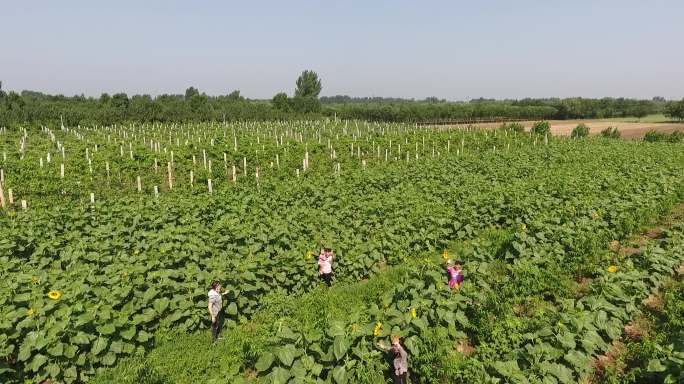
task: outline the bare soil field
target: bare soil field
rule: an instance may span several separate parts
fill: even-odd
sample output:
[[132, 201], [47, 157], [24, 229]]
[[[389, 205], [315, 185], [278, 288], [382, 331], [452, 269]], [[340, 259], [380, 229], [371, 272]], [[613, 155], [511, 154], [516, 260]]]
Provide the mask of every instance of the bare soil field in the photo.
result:
[[[652, 129], [665, 133], [670, 133], [678, 130], [684, 132], [684, 123], [660, 123], [638, 122], [625, 122], [602, 120], [599, 119], [595, 120], [550, 120], [551, 130], [554, 135], [569, 136], [574, 128], [581, 123], [586, 124], [590, 129], [590, 135], [598, 134], [604, 129], [610, 127], [617, 127], [621, 134], [621, 137], [627, 139], [638, 139], [643, 137], [645, 133]], [[501, 123], [482, 123], [477, 126], [488, 128], [496, 128], [501, 126]], [[521, 122], [529, 131], [534, 123], [531, 121]]]

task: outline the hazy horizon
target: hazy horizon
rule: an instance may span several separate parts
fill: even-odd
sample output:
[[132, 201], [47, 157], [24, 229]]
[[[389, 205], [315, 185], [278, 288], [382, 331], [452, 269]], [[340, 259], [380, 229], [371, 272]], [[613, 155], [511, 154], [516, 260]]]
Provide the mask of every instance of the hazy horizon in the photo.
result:
[[292, 94], [297, 76], [303, 69], [313, 69], [322, 77], [324, 96], [389, 97], [422, 99], [433, 96], [454, 101], [477, 98], [516, 99], [527, 97], [620, 97], [648, 99], [658, 95], [673, 100], [684, 98], [684, 51], [677, 46], [684, 37], [684, 1], [600, 1], [550, 2], [526, 0], [517, 2], [389, 1], [364, 2], [355, 0], [334, 3], [257, 1], [246, 3], [209, 1], [203, 2], [160, 1], [101, 3], [80, 1], [49, 2], [0, 0], [6, 37], [0, 44], [0, 80], [5, 91], [31, 90], [52, 94], [98, 96], [102, 93], [152, 94], [181, 94], [191, 85], [210, 95], [224, 95], [238, 88], [245, 97], [265, 100], [282, 91]]

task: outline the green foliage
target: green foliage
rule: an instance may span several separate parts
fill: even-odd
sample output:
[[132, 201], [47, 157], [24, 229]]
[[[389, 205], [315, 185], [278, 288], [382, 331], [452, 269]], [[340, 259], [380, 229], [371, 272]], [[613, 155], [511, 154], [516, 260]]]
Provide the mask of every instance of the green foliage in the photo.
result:
[[590, 129], [589, 128], [586, 124], [582, 123], [580, 123], [575, 127], [571, 133], [571, 138], [583, 138], [588, 137]]
[[673, 131], [668, 138], [668, 141], [672, 143], [679, 143], [683, 141], [684, 141], [684, 132], [680, 131]]
[[[316, 72], [308, 70], [304, 70], [297, 80], [294, 96], [290, 101], [289, 99], [288, 107], [297, 113], [304, 114], [317, 113], [321, 111], [321, 104], [318, 97], [322, 88], [321, 81]], [[273, 102], [275, 107], [282, 110], [284, 105], [283, 101], [282, 94], [279, 94], [274, 97]]]
[[393, 122], [466, 122], [489, 121], [494, 117], [509, 118], [521, 120], [538, 118], [539, 117], [550, 118], [555, 111], [553, 107], [543, 106], [518, 106], [503, 102], [487, 103], [442, 103], [402, 102], [400, 103], [356, 103], [326, 104], [323, 110], [326, 115], [330, 116], [334, 114], [343, 119], [354, 119]]
[[296, 81], [296, 88], [294, 94], [295, 98], [300, 98], [309, 99], [307, 98], [317, 99], [322, 89], [321, 81], [316, 72], [309, 70], [304, 70]]
[[226, 99], [230, 101], [235, 102], [245, 101], [245, 98], [242, 96], [241, 95], [239, 90], [234, 90], [226, 96]]
[[550, 125], [548, 121], [539, 121], [534, 123], [531, 132], [535, 135], [542, 136], [546, 136], [550, 135]]
[[643, 140], [647, 142], [657, 142], [666, 140], [667, 136], [665, 133], [659, 132], [653, 129], [650, 129], [644, 136]]
[[610, 127], [603, 129], [601, 132], [601, 137], [606, 138], [614, 139], [618, 139], [622, 136], [621, 135], [617, 127]]
[[599, 383], [619, 382], [624, 383], [677, 383], [684, 380], [684, 320], [684, 281], [680, 278], [672, 280], [662, 288], [665, 292], [663, 299], [664, 303], [662, 311], [646, 310], [645, 318], [649, 325], [648, 332], [644, 334], [643, 340], [630, 340], [627, 346], [627, 355], [624, 360], [628, 363], [628, 370], [611, 372], [603, 377]]
[[305, 114], [312, 113], [316, 113], [321, 111], [321, 105], [318, 99], [313, 97], [295, 97], [289, 100], [293, 110], [299, 113]]
[[[346, 96], [322, 97], [323, 106], [306, 98], [318, 96], [320, 80], [308, 70], [305, 82], [302, 77], [302, 94], [307, 95], [304, 100], [280, 110], [266, 100], [246, 100], [236, 90], [227, 95], [211, 96], [206, 94], [206, 103], [200, 108], [190, 106], [194, 96], [200, 96], [200, 92], [194, 87], [189, 87], [184, 94], [165, 94], [156, 96], [119, 94], [117, 102], [113, 104], [110, 96], [105, 94], [98, 98], [75, 96], [51, 95], [30, 91], [0, 93], [0, 124], [7, 126], [31, 123], [38, 125], [59, 124], [62, 116], [66, 125], [107, 125], [150, 122], [176, 122], [270, 120], [299, 119], [304, 115], [317, 118], [319, 114], [328, 117], [335, 116], [340, 119], [394, 122], [456, 122], [469, 123], [502, 119], [527, 120], [583, 118], [625, 117], [639, 115], [635, 110], [647, 108], [650, 113], [662, 113], [665, 107], [679, 104], [668, 104], [658, 100], [650, 101], [623, 99], [525, 99], [514, 101], [500, 101], [485, 99], [476, 99], [466, 103], [437, 100], [430, 98], [418, 101], [393, 98], [353, 98]], [[129, 107], [135, 98], [139, 100], [138, 105]]]
[[525, 131], [524, 125], [518, 122], [513, 122], [511, 123], [504, 123], [501, 127], [501, 129], [506, 130], [513, 132], [520, 133], [524, 133]]
[[197, 96], [199, 96], [199, 92], [197, 88], [190, 86], [192, 87], [187, 88], [185, 92], [185, 100], [188, 101], [192, 99], [192, 97]]
[[[30, 204], [28, 212], [10, 208], [0, 214], [0, 378], [4, 382], [89, 380], [100, 368], [130, 367], [131, 381], [188, 382], [220, 366], [227, 383], [253, 374], [260, 379], [302, 379], [376, 383], [387, 364], [374, 342], [395, 333], [402, 335], [415, 373], [433, 369], [433, 380], [464, 376], [463, 382], [516, 381], [523, 377], [551, 377], [560, 382], [580, 376], [590, 360], [616, 338], [637, 304], [681, 259], [680, 236], [674, 231], [644, 254], [617, 259], [601, 251], [610, 240], [623, 238], [682, 198], [684, 154], [677, 145], [640, 145], [625, 141], [557, 140], [540, 150], [528, 135], [493, 134], [485, 131], [443, 130], [396, 124], [361, 124], [314, 121], [249, 123], [124, 126], [120, 127], [67, 127], [63, 130], [8, 130], [0, 135], [0, 144], [9, 151], [2, 163], [6, 185]], [[206, 295], [210, 281], [218, 278], [227, 284], [225, 346], [208, 352]], [[336, 253], [335, 288], [328, 290], [318, 281], [314, 257], [308, 256], [324, 238], [332, 242]], [[446, 248], [464, 263], [466, 282], [459, 292], [447, 289], [441, 252]], [[467, 339], [477, 350], [472, 357], [454, 361], [453, 344]], [[577, 298], [573, 290], [576, 276], [593, 277], [590, 294]], [[174, 189], [165, 186], [167, 177], [154, 163], [170, 164], [173, 150]], [[59, 177], [61, 154], [54, 142], [66, 147], [66, 178]], [[312, 165], [297, 178], [292, 171], [300, 168], [306, 152]], [[387, 161], [376, 155], [376, 148], [389, 148], [393, 143]], [[398, 155], [398, 143], [411, 152], [410, 162]], [[30, 144], [23, 155], [17, 145], [26, 134]], [[608, 263], [618, 263], [618, 274], [605, 272]], [[203, 153], [214, 163], [212, 171], [203, 166]], [[238, 181], [231, 182], [231, 165], [237, 165]], [[204, 185], [209, 177], [215, 182], [212, 195]], [[57, 300], [46, 296], [52, 289], [63, 293]], [[136, 176], [143, 180], [143, 193], [137, 193]], [[150, 144], [150, 138], [160, 138], [162, 149]], [[151, 187], [161, 186], [161, 195], [155, 199]], [[142, 96], [128, 108], [148, 103]], [[39, 165], [49, 151], [54, 161]], [[342, 166], [340, 174], [331, 172], [336, 161]], [[142, 356], [155, 357], [146, 363], [134, 362]], [[98, 197], [95, 204], [88, 203], [91, 190]], [[160, 342], [166, 336], [182, 347]], [[194, 171], [195, 185], [189, 184], [189, 172]], [[383, 324], [376, 337], [373, 330], [379, 321]], [[260, 166], [258, 184], [252, 171]], [[453, 149], [463, 139], [463, 152]], [[352, 155], [351, 143], [362, 155]]]
[[111, 97], [108, 93], [102, 93], [99, 100], [100, 104], [105, 105], [109, 104], [110, 103], [112, 98]]
[[669, 116], [673, 119], [684, 120], [684, 98], [680, 101], [676, 102], [675, 101], [668, 103], [665, 109], [665, 114]]
[[283, 111], [288, 111], [290, 108], [290, 103], [287, 94], [283, 92], [280, 92], [273, 97], [272, 102], [273, 106], [277, 109]]
[[664, 142], [677, 143], [681, 142], [684, 138], [684, 134], [680, 131], [675, 131], [668, 135], [668, 134], [651, 129], [644, 136], [643, 140], [647, 142]]
[[127, 95], [124, 93], [118, 93], [113, 95], [111, 101], [112, 107], [120, 112], [123, 112], [128, 109], [130, 102]]

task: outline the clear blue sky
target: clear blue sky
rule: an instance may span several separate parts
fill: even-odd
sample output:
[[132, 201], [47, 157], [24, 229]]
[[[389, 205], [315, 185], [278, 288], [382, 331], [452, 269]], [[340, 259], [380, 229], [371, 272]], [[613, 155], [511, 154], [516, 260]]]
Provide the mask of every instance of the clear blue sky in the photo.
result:
[[160, 1], [70, 1], [0, 0], [2, 35], [0, 42], [0, 77], [6, 90], [32, 89], [50, 93], [98, 95], [103, 92], [149, 93], [182, 93], [190, 84], [211, 95], [225, 94], [236, 88], [250, 98], [269, 98], [281, 90], [291, 95], [297, 75], [304, 69], [315, 69], [323, 79], [323, 95], [384, 96], [424, 98], [430, 95], [457, 101], [476, 97], [509, 98], [557, 96], [601, 97], [606, 96], [683, 98], [684, 92], [684, 0], [657, 1], [613, 0], [541, 0], [427, 1], [410, 0], [266, 1]]

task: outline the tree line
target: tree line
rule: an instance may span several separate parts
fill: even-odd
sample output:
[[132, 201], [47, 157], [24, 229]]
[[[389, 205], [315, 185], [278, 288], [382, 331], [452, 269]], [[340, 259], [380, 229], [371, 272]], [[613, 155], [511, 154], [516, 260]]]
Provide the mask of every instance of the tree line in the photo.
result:
[[641, 117], [655, 113], [663, 113], [674, 119], [684, 120], [684, 101], [668, 101], [661, 97], [645, 100], [618, 98], [589, 99], [585, 98], [561, 98], [511, 100], [475, 99], [465, 102], [451, 102], [432, 97], [421, 100], [393, 98], [359, 98], [344, 96], [319, 97], [323, 83], [314, 71], [304, 71], [297, 80], [292, 97], [281, 91], [270, 100], [251, 100], [242, 96], [238, 90], [219, 96], [210, 96], [191, 86], [183, 94], [143, 95], [130, 96], [125, 93], [103, 94], [99, 97], [51, 95], [33, 91], [4, 92], [0, 81], [0, 126], [31, 124], [53, 124], [61, 120], [70, 125], [107, 125], [129, 122], [180, 122], [309, 119], [323, 118], [354, 119], [375, 121], [429, 123], [434, 122], [456, 122], [506, 120], [574, 119], [624, 117]]

